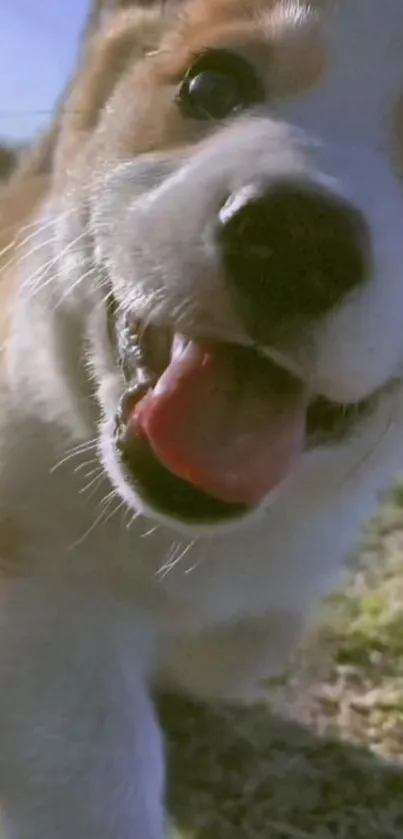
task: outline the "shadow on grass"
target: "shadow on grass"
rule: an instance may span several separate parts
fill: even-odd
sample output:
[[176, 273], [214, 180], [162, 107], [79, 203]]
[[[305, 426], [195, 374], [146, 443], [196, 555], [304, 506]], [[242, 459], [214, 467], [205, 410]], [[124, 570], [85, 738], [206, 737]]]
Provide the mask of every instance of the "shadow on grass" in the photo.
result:
[[403, 836], [403, 767], [394, 767], [381, 761], [370, 752], [345, 743], [319, 737], [301, 726], [274, 718], [265, 708], [243, 711], [215, 710], [169, 694], [158, 699], [158, 705], [163, 726], [166, 733], [169, 771], [169, 808], [178, 827], [180, 839], [285, 839], [396, 839]]

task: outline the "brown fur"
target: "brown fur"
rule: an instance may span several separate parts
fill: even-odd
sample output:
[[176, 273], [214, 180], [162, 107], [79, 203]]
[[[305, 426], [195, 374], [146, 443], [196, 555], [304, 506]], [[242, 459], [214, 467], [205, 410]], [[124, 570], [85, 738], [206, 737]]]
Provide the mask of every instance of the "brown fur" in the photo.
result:
[[18, 150], [13, 148], [8, 145], [4, 145], [0, 143], [0, 180], [6, 180], [10, 175], [13, 170], [17, 164], [18, 158]]

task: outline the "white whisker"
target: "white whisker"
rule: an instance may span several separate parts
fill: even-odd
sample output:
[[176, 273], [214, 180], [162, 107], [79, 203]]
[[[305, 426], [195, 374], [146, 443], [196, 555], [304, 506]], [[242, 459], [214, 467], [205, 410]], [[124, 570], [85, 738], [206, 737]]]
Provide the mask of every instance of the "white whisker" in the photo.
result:
[[84, 280], [94, 272], [94, 268], [92, 265], [87, 271], [80, 275], [78, 279], [70, 286], [68, 288], [61, 296], [58, 302], [55, 307], [56, 308], [68, 299], [69, 296], [81, 285]]
[[[56, 253], [44, 264], [26, 278], [22, 284], [22, 288], [28, 289], [30, 299], [34, 299], [36, 295], [44, 290], [49, 284], [53, 282], [54, 276], [51, 270], [59, 263], [62, 258], [69, 254], [81, 240], [87, 236], [87, 229], [70, 242], [60, 251]], [[68, 296], [73, 287], [71, 285], [64, 296]], [[75, 283], [74, 288], [80, 281], [81, 279]]]
[[[11, 250], [12, 248], [16, 248], [17, 252], [21, 250], [26, 244], [35, 239], [38, 235], [54, 225], [55, 221], [65, 218], [73, 210], [68, 210], [44, 222], [36, 220], [22, 228], [16, 237], [0, 251], [0, 257]], [[19, 257], [20, 262], [25, 260], [43, 246], [44, 242], [42, 242], [36, 248], [30, 249]], [[19, 241], [19, 235], [27, 230], [34, 228], [33, 232], [23, 239]], [[9, 267], [15, 259], [15, 254], [12, 258], [2, 266], [2, 271]], [[54, 235], [46, 244], [50, 243], [56, 239]], [[11, 225], [2, 233], [6, 233], [12, 227]]]
[[155, 526], [154, 526], [150, 529], [146, 531], [141, 534], [140, 538], [146, 538], [154, 534], [159, 529], [157, 525]]
[[82, 469], [86, 468], [95, 464], [99, 465], [99, 461], [98, 457], [94, 457], [84, 461], [74, 468], [74, 473], [78, 474]]
[[119, 505], [110, 513], [108, 515], [108, 510], [110, 505], [117, 495], [117, 490], [111, 490], [100, 503], [102, 508], [94, 521], [81, 537], [70, 546], [70, 551], [80, 546], [98, 526], [110, 520], [121, 508], [123, 503], [119, 497]]
[[[87, 479], [95, 475], [96, 474], [100, 474], [100, 470], [98, 461], [93, 461], [97, 463], [97, 465], [92, 469], [84, 473], [83, 478]], [[81, 466], [88, 466], [88, 464], [84, 464]], [[79, 472], [79, 469], [76, 469], [75, 472]]]
[[133, 512], [131, 509], [127, 509], [126, 514], [130, 516], [128, 520], [125, 524], [126, 529], [129, 530], [135, 521], [141, 518], [142, 514], [138, 511]]
[[88, 483], [83, 487], [79, 491], [80, 494], [85, 494], [91, 489], [93, 490], [92, 495], [98, 487], [104, 478], [106, 476], [102, 467], [100, 467], [98, 474]]
[[184, 546], [180, 543], [176, 543], [174, 550], [171, 554], [167, 562], [162, 566], [158, 570], [157, 575], [164, 579], [171, 570], [179, 563], [180, 563], [194, 546], [197, 540], [193, 540]]
[[91, 451], [95, 451], [97, 447], [97, 438], [93, 438], [92, 440], [86, 441], [77, 445], [72, 448], [64, 455], [62, 459], [57, 462], [50, 470], [50, 474], [52, 474], [70, 460]]

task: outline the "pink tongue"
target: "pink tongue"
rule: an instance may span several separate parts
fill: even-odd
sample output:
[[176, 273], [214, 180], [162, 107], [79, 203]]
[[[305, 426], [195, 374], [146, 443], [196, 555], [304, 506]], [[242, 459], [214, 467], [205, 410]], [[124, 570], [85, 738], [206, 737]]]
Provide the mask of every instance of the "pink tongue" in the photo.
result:
[[302, 449], [304, 441], [307, 395], [302, 384], [284, 372], [272, 367], [250, 351], [218, 345], [203, 347], [191, 341], [185, 349], [175, 355], [154, 389], [135, 408], [128, 427], [144, 435], [160, 462], [173, 473], [212, 496], [228, 503], [251, 505], [258, 502], [283, 479]]

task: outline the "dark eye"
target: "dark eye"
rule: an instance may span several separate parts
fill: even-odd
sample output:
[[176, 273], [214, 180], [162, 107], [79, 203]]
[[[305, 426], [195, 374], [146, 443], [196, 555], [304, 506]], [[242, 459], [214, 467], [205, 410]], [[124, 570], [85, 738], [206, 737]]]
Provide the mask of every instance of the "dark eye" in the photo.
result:
[[234, 53], [224, 50], [210, 50], [196, 58], [188, 70], [180, 86], [178, 93], [178, 104], [185, 116], [199, 120], [222, 120], [263, 100], [264, 96], [263, 86], [251, 65], [242, 57]]

